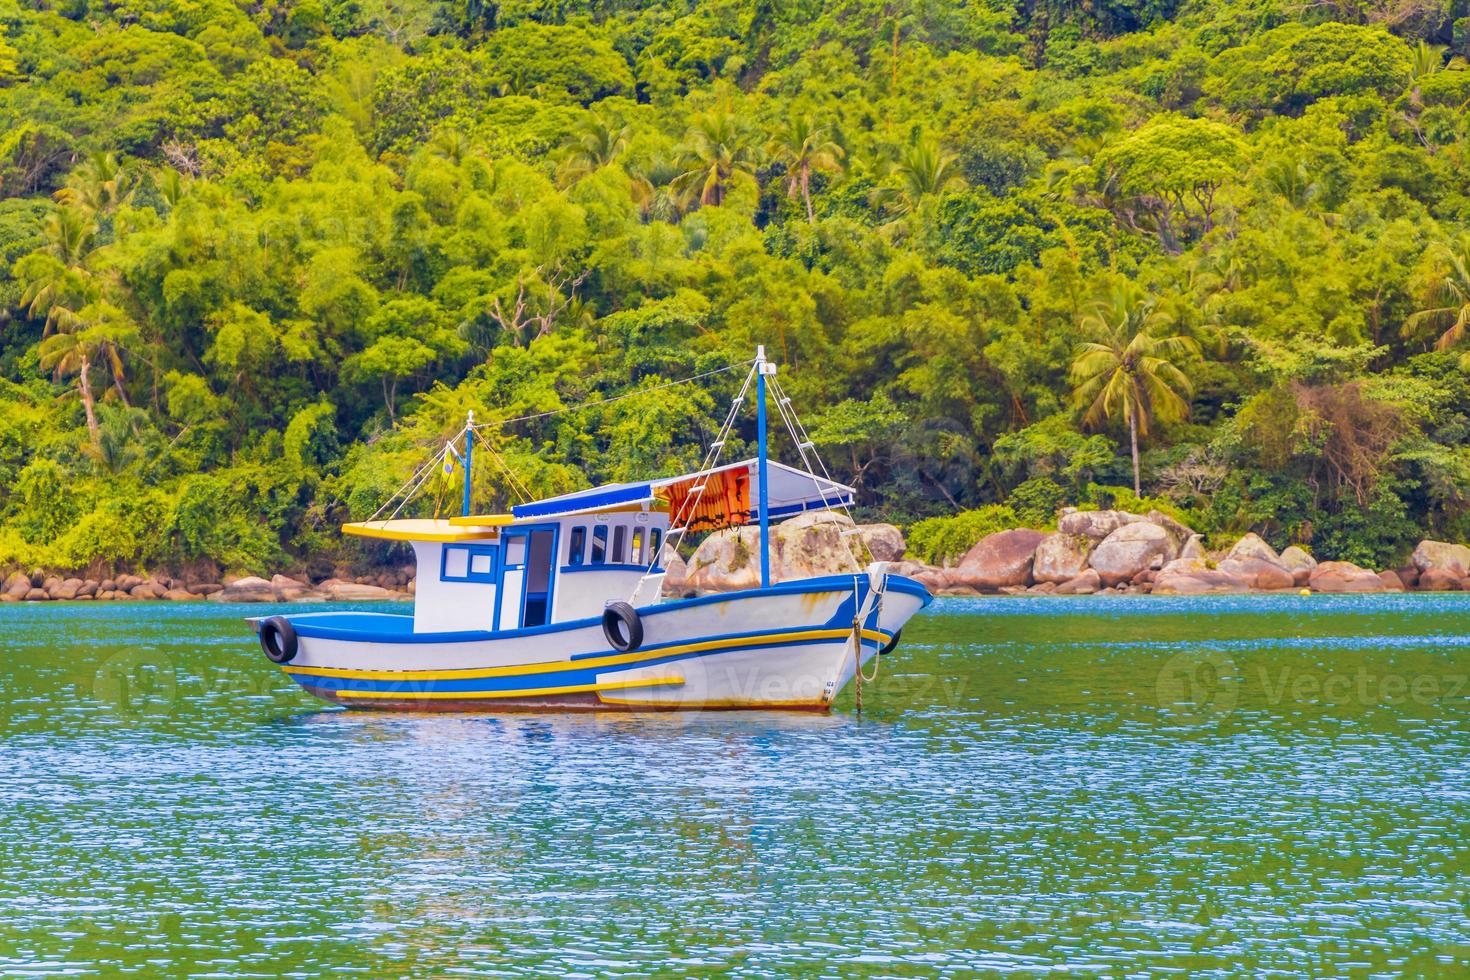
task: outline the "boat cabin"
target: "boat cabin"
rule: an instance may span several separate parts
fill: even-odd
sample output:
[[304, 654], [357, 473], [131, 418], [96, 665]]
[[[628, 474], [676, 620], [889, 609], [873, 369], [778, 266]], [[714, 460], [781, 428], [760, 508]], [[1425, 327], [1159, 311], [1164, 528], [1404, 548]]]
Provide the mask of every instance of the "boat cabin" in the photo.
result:
[[[613, 484], [516, 506], [509, 514], [460, 516], [448, 519], [404, 519], [346, 524], [343, 531], [357, 536], [407, 542], [414, 548], [417, 570], [414, 610], [414, 633], [509, 630], [536, 627], [599, 616], [608, 600], [622, 600], [644, 605], [658, 601], [663, 579], [662, 554], [673, 514], [683, 529], [694, 531], [752, 523], [760, 509], [752, 506], [751, 486], [757, 475], [757, 460], [745, 460], [705, 471], [641, 483]], [[852, 489], [770, 460], [766, 477], [766, 517], [787, 517], [808, 510], [850, 503]]]

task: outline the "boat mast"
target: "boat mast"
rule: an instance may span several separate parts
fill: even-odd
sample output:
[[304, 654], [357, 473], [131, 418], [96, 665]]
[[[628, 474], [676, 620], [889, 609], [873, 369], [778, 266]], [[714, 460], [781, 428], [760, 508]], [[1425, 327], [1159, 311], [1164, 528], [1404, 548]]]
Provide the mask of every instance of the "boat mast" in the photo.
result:
[[464, 475], [462, 510], [462, 516], [467, 517], [471, 515], [472, 463], [472, 455], [474, 432], [474, 414], [472, 408], [467, 414], [464, 449], [463, 455]]
[[760, 553], [761, 587], [767, 589], [770, 585], [768, 478], [767, 411], [766, 403], [767, 375], [775, 373], [775, 365], [766, 362], [764, 345], [758, 345], [756, 357], [757, 387], [758, 484], [758, 500], [760, 535]]

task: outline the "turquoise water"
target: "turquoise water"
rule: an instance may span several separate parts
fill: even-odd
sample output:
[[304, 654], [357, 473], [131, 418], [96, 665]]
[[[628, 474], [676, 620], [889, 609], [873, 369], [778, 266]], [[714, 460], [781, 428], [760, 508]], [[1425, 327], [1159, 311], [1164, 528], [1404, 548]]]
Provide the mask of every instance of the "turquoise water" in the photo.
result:
[[0, 976], [261, 976], [926, 975], [1466, 976], [1470, 958], [1470, 595], [1437, 596], [1128, 598], [941, 600], [912, 623], [855, 718], [851, 688], [834, 715], [395, 716], [339, 711], [313, 701], [265, 662], [240, 618], [261, 608], [184, 604], [0, 605]]

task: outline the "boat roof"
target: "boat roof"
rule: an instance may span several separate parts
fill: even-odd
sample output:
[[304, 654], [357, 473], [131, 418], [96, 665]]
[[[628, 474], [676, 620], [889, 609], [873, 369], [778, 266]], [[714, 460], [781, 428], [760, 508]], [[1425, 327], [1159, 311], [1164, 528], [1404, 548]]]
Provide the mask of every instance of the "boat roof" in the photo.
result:
[[[747, 471], [753, 492], [757, 478], [758, 459], [751, 458], [709, 469], [642, 482], [609, 484], [512, 507], [512, 517], [516, 521], [583, 514], [640, 507], [665, 502], [672, 487], [687, 493], [702, 479], [743, 469]], [[851, 504], [854, 488], [769, 459], [767, 492], [769, 515], [774, 518], [788, 516], [806, 511]], [[453, 526], [467, 526], [485, 523], [486, 517], [469, 516], [449, 519]], [[756, 502], [752, 492], [752, 508]]]

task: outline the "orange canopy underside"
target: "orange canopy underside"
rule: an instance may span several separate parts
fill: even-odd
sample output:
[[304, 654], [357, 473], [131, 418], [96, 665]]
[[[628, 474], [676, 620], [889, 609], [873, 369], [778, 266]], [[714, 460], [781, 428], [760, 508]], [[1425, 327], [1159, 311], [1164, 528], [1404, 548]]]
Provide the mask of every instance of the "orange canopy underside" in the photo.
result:
[[[659, 491], [659, 495], [669, 501], [670, 527], [686, 527], [692, 531], [705, 531], [734, 526], [743, 526], [751, 522], [753, 514], [750, 495], [750, 478], [748, 468], [719, 471], [704, 477], [697, 477], [671, 484]], [[702, 482], [705, 486], [702, 492], [694, 491]]]

